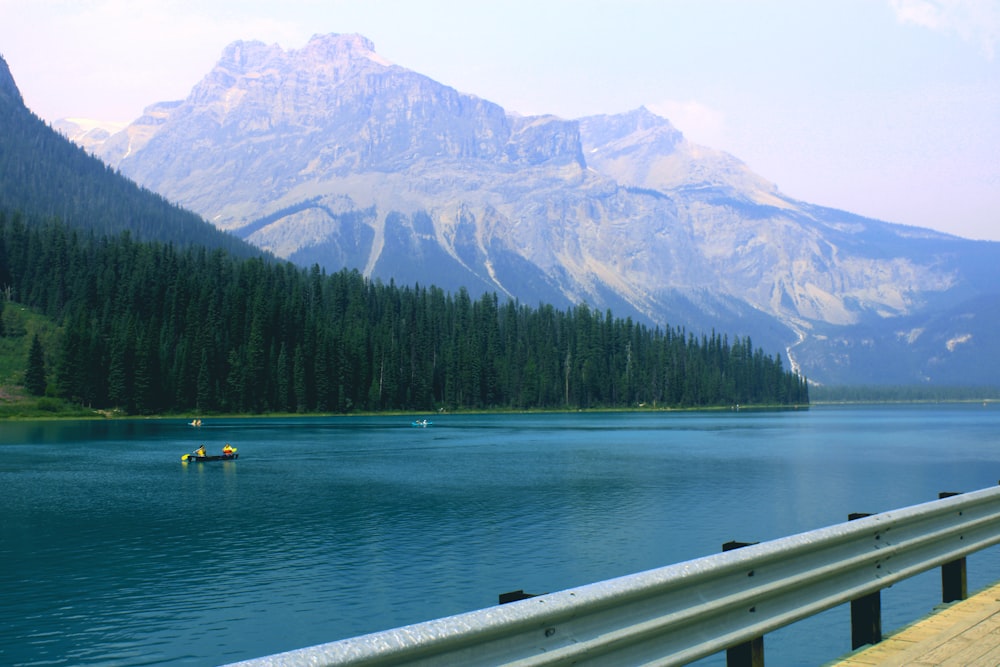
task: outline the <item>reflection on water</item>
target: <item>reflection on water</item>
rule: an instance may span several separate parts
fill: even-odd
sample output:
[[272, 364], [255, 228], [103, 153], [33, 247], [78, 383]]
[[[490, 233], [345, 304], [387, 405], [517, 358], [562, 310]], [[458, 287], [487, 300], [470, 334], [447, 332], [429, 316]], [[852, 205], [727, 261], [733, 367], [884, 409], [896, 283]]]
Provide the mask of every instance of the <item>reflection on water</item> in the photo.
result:
[[[208, 420], [197, 430], [180, 420], [10, 423], [0, 430], [0, 661], [15, 665], [144, 664], [216, 664], [254, 657], [493, 605], [508, 590], [554, 591], [714, 553], [728, 540], [766, 540], [843, 521], [851, 511], [875, 512], [934, 499], [939, 491], [973, 490], [998, 482], [1000, 408], [819, 408], [798, 412], [436, 416], [432, 428], [412, 429], [410, 417]], [[846, 611], [839, 609], [766, 638], [768, 665], [818, 664], [850, 649]], [[882, 596], [886, 629], [908, 622], [934, 605], [938, 594], [933, 572], [929, 581], [899, 584]], [[238, 461], [181, 464], [180, 457], [204, 442], [212, 454], [229, 441], [240, 449]], [[970, 557], [970, 589], [1000, 577], [1000, 565], [992, 553]]]

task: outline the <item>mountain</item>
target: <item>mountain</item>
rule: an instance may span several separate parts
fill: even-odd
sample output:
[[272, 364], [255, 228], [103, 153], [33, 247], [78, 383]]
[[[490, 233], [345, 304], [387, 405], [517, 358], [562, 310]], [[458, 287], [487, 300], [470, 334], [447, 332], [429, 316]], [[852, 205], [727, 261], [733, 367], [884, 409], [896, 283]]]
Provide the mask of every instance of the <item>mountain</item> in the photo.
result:
[[321, 35], [296, 51], [256, 42], [235, 42], [185, 100], [152, 104], [140, 118], [93, 149], [105, 162], [143, 185], [201, 214], [215, 225], [293, 262], [336, 270], [348, 267], [387, 281], [438, 285], [448, 290], [491, 291], [529, 303], [545, 302], [561, 307], [580, 302], [649, 323], [746, 336], [769, 351], [785, 350], [790, 364], [818, 383], [936, 383], [997, 384], [989, 362], [1000, 360], [1000, 244], [970, 241], [928, 230], [882, 222], [792, 199], [731, 155], [690, 143], [669, 121], [642, 108], [626, 113], [569, 120], [548, 116], [521, 116], [380, 58], [370, 41], [358, 35]]
[[32, 220], [57, 219], [71, 226], [105, 235], [129, 232], [136, 240], [154, 240], [172, 243], [179, 247], [194, 245], [223, 249], [241, 257], [255, 257], [264, 254], [261, 250], [207, 223], [196, 214], [180, 208], [160, 195], [136, 185], [55, 131], [26, 108], [7, 63], [0, 57], [0, 117], [4, 118], [0, 132], [0, 211], [20, 212]]
[[123, 123], [111, 123], [88, 119], [74, 118], [70, 119], [59, 119], [51, 127], [74, 143], [91, 152], [107, 141], [112, 135], [122, 130], [127, 125]]

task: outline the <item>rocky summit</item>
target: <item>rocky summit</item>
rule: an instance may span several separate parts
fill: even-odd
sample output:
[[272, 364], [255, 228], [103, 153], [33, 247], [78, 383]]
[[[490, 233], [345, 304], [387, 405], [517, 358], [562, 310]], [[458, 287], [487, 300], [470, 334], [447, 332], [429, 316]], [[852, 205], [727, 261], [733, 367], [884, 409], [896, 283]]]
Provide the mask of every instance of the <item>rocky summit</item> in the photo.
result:
[[891, 224], [794, 200], [731, 155], [689, 142], [669, 121], [643, 108], [619, 114], [568, 120], [550, 116], [521, 116], [383, 59], [369, 40], [357, 35], [322, 35], [296, 51], [256, 42], [235, 42], [185, 100], [154, 104], [127, 128], [91, 146], [101, 158], [141, 184], [199, 213], [218, 226], [297, 264], [356, 269], [373, 278], [480, 293], [490, 291], [533, 305], [543, 302], [563, 307], [579, 304], [650, 324], [750, 338], [769, 353], [784, 351], [790, 364], [817, 383], [875, 383], [996, 384], [990, 369], [1000, 354], [1000, 244], [970, 241], [924, 229]]

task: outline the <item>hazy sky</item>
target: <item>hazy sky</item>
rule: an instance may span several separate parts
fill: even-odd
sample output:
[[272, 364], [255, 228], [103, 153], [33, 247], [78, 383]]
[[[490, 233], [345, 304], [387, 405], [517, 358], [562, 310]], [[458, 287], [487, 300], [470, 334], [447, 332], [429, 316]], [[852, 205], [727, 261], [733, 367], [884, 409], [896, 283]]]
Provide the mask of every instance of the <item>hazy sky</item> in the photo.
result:
[[152, 102], [180, 99], [212, 68], [226, 45], [236, 40], [258, 40], [295, 50], [316, 33], [360, 33], [374, 41], [377, 53], [400, 65], [523, 114], [551, 113], [568, 118], [628, 111], [643, 105], [668, 118], [693, 141], [731, 152], [792, 197], [893, 222], [933, 228], [972, 238], [1000, 240], [1000, 0], [292, 0], [0, 0], [0, 48], [30, 109], [49, 122], [64, 117], [132, 121]]

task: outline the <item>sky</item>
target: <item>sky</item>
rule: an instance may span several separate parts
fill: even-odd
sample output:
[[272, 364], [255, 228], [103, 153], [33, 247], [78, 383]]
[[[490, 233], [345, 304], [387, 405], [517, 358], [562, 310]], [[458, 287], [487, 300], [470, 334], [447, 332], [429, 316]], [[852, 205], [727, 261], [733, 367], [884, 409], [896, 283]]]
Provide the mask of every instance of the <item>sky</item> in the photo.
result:
[[790, 197], [896, 223], [931, 228], [969, 238], [1000, 241], [1000, 0], [505, 0], [0, 0], [0, 49], [29, 108], [43, 119], [80, 118], [130, 122], [154, 102], [183, 99], [214, 66], [226, 45], [241, 39], [280, 44], [284, 49], [300, 49], [313, 34], [358, 33], [372, 40], [381, 57], [523, 115], [552, 114], [566, 118], [626, 112], [643, 106], [669, 119], [691, 141], [730, 152]]

